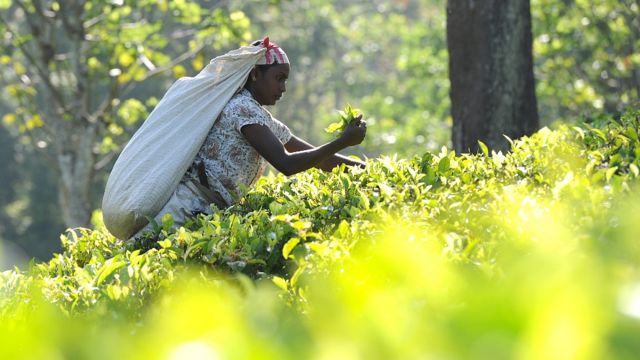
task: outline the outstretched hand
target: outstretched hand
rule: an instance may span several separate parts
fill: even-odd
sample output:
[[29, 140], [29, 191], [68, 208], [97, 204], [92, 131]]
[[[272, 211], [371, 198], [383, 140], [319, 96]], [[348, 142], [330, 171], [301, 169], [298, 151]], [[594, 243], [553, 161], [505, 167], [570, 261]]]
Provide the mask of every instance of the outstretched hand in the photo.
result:
[[352, 146], [360, 144], [364, 140], [366, 133], [366, 121], [362, 120], [362, 114], [360, 114], [350, 122], [345, 129], [342, 134], [340, 138], [346, 146]]

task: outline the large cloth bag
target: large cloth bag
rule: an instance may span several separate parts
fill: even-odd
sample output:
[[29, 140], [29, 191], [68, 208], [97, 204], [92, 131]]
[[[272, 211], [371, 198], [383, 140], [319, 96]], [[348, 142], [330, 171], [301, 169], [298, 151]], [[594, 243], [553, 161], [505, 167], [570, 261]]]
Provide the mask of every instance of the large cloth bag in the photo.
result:
[[109, 176], [102, 202], [104, 222], [108, 230], [117, 238], [127, 239], [145, 226], [150, 218], [155, 217], [169, 199], [203, 143], [208, 132], [231, 97], [242, 87], [254, 65], [263, 57], [266, 50], [263, 46], [245, 46], [215, 58], [195, 77], [183, 77], [173, 84], [120, 154]]

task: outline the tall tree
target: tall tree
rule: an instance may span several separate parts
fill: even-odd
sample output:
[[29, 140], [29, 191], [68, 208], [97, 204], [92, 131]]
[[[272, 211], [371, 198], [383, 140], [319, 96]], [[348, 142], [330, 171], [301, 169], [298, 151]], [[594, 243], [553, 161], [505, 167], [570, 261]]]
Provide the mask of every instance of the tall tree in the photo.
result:
[[[60, 246], [57, 235], [64, 230], [64, 226], [59, 215], [59, 209], [56, 203], [55, 174], [46, 164], [46, 159], [32, 155], [33, 150], [27, 148], [21, 143], [20, 139], [9, 133], [5, 127], [0, 126], [0, 191], [0, 246], [5, 245], [16, 246], [24, 250], [27, 256], [45, 260], [49, 258], [53, 252], [59, 250]], [[14, 259], [5, 256], [3, 265], [7, 268], [11, 265], [20, 265], [20, 259]]]
[[484, 142], [488, 147], [498, 150], [507, 150], [509, 145], [503, 134], [513, 139], [533, 133], [539, 126], [533, 71], [530, 0], [487, 0], [483, 1], [469, 0], [449, 0], [447, 4], [447, 37], [449, 53], [449, 66], [451, 86], [450, 94], [453, 120], [452, 143], [457, 152], [478, 151], [478, 141]]
[[96, 172], [109, 163], [136, 123], [146, 117], [147, 107], [154, 106], [154, 99], [146, 102], [131, 97], [132, 91], [151, 76], [173, 70], [174, 77], [186, 75], [186, 68], [181, 64], [188, 59], [199, 60], [193, 67], [200, 71], [203, 59], [196, 57], [207, 47], [220, 47], [248, 36], [249, 21], [241, 12], [230, 13], [224, 8], [206, 9], [195, 1], [115, 0], [0, 0], [0, 33], [4, 34], [0, 42], [0, 63], [5, 68], [0, 79], [7, 97], [13, 99], [14, 111], [3, 116], [3, 123], [20, 128], [34, 147], [50, 157], [49, 163], [57, 172], [59, 188], [59, 203], [65, 224], [70, 227], [88, 226], [94, 205], [90, 193], [96, 182]]
[[15, 200], [16, 196], [14, 188], [19, 179], [17, 163], [15, 157], [15, 145], [8, 131], [0, 126], [0, 183], [4, 185], [0, 187], [0, 241], [4, 239], [10, 232], [8, 228], [11, 221], [11, 217], [7, 212], [7, 204], [11, 203]]
[[537, 94], [540, 105], [540, 114], [542, 122], [560, 120], [567, 122], [575, 121], [585, 114], [591, 115], [600, 111], [610, 112], [623, 112], [626, 107], [636, 104], [640, 98], [640, 0], [576, 1], [532, 0], [532, 12], [534, 35], [534, 55], [537, 85]]

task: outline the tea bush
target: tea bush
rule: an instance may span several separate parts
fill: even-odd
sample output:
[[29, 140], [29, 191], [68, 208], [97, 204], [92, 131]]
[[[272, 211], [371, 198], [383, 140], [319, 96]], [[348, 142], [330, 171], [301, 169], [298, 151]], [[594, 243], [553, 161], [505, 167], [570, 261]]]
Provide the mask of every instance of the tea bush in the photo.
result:
[[61, 357], [82, 358], [411, 358], [633, 358], [640, 350], [640, 244], [637, 240], [639, 214], [640, 110], [632, 109], [618, 117], [600, 115], [574, 127], [545, 128], [530, 137], [512, 141], [512, 150], [507, 154], [491, 151], [481, 143], [482, 153], [457, 155], [446, 148], [409, 159], [386, 157], [368, 160], [366, 168], [338, 169], [331, 173], [310, 171], [287, 178], [281, 175], [264, 178], [236, 205], [208, 216], [201, 215], [174, 231], [169, 217], [159, 226], [157, 234], [135, 242], [115, 239], [105, 229], [97, 212], [94, 229], [71, 229], [61, 237], [64, 251], [45, 263], [33, 263], [28, 270], [5, 271], [0, 278], [1, 356], [5, 358]]

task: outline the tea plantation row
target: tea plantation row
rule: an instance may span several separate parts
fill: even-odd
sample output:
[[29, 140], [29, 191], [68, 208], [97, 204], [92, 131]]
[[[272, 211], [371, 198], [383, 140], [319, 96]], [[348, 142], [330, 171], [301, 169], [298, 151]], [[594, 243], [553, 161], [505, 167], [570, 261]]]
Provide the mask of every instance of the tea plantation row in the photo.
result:
[[0, 276], [1, 356], [5, 358], [63, 357], [80, 358], [276, 358], [587, 358], [631, 358], [640, 351], [640, 244], [636, 239], [640, 224], [638, 180], [640, 161], [640, 111], [633, 109], [618, 117], [601, 116], [580, 125], [539, 130], [535, 135], [512, 142], [512, 150], [507, 154], [491, 152], [482, 144], [483, 153], [458, 155], [447, 149], [407, 159], [388, 157], [368, 160], [365, 169], [337, 169], [330, 174], [312, 170], [289, 178], [278, 176], [264, 178], [236, 206], [197, 218], [173, 232], [170, 218], [160, 225], [157, 234], [137, 242], [114, 239], [101, 224], [99, 211], [95, 216], [96, 230], [73, 229], [61, 236], [64, 251], [45, 263], [35, 263], [27, 270], [6, 271]]

